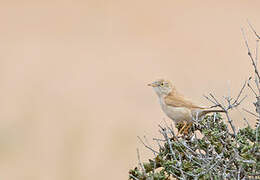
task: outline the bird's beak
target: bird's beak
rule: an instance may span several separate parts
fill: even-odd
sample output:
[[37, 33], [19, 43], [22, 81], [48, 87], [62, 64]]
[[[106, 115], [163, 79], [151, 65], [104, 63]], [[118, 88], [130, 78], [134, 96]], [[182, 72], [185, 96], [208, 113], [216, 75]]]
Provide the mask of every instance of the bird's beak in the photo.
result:
[[149, 83], [148, 86], [154, 87], [158, 86], [154, 83]]

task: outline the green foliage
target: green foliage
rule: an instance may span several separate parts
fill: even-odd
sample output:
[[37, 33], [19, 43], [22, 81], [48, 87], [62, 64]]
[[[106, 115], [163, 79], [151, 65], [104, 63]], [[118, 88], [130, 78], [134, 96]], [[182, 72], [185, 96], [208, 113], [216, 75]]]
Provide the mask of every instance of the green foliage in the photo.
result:
[[150, 180], [148, 179], [161, 180], [165, 180], [174, 178], [179, 179], [199, 179], [203, 180], [210, 179], [229, 179], [256, 178], [260, 178], [260, 129], [259, 127], [254, 129], [249, 126], [239, 130], [236, 135], [230, 133], [227, 125], [219, 114], [217, 114], [210, 116], [206, 116], [205, 118], [193, 125], [191, 132], [188, 136], [176, 137], [171, 127], [161, 128], [161, 132], [164, 138], [162, 144], [160, 144], [158, 152], [153, 159], [149, 159], [148, 162], [144, 162], [142, 167], [136, 167], [129, 171], [129, 179]]

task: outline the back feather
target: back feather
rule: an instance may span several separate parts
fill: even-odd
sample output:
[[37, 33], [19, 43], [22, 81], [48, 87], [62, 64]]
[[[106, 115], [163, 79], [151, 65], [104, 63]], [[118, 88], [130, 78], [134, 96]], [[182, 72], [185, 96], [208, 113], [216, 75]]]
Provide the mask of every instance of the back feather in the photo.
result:
[[176, 90], [172, 92], [164, 98], [166, 105], [172, 106], [175, 107], [185, 107], [191, 109], [205, 109], [204, 107], [198, 106], [194, 104], [189, 100], [188, 100], [178, 93], [177, 94]]

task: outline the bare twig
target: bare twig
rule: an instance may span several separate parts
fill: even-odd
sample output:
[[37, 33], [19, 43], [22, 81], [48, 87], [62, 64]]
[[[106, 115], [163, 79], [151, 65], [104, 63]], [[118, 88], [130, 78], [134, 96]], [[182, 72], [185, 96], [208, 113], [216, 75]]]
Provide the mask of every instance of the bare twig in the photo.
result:
[[221, 109], [225, 110], [225, 107], [219, 103], [217, 99], [216, 99], [212, 93], [209, 93], [209, 94], [214, 101], [215, 101], [215, 105], [218, 105]]
[[[232, 129], [234, 135], [236, 136], [236, 132], [235, 127], [232, 120], [229, 115], [228, 110], [229, 110], [239, 105], [236, 101], [238, 101], [238, 99], [237, 99], [234, 101], [236, 102], [231, 104], [231, 98], [225, 98], [228, 104], [227, 109], [223, 104], [219, 103], [219, 102], [215, 96], [211, 93], [209, 94], [210, 96], [213, 100], [210, 100], [212, 102], [219, 107], [224, 111], [225, 111], [226, 116], [229, 123]], [[238, 96], [237, 97], [239, 98], [241, 94], [244, 89], [244, 86], [243, 86], [241, 91], [240, 91]], [[209, 97], [205, 97], [209, 100], [210, 98]], [[241, 101], [239, 102], [240, 104], [241, 102]], [[244, 99], [243, 97], [242, 101], [243, 99]]]
[[256, 117], [257, 118], [259, 118], [259, 116], [252, 112], [244, 108], [241, 109], [248, 113]]
[[219, 107], [219, 104], [218, 104], [209, 98], [208, 96], [204, 95], [202, 96], [205, 98], [213, 104], [215, 105], [211, 106], [210, 107], [210, 108]]
[[[259, 39], [257, 39], [256, 42], [256, 47], [255, 58], [255, 62], [257, 68], [258, 62], [258, 51], [259, 43]], [[259, 81], [257, 80], [257, 76], [255, 76], [255, 80], [256, 86], [258, 90], [258, 91], [260, 95], [260, 90]]]
[[247, 18], [247, 22], [251, 29], [254, 33], [257, 38], [260, 39], [260, 37], [251, 24]]
[[144, 167], [142, 162], [141, 162], [139, 150], [137, 147], [137, 151], [138, 161], [143, 173], [146, 175], [146, 171]]
[[250, 80], [253, 78], [251, 77], [250, 76], [247, 82], [247, 85], [257, 98], [257, 96], [258, 96], [256, 92], [254, 90], [250, 84]]
[[163, 136], [165, 137], [165, 141], [166, 139], [169, 146], [172, 157], [175, 157], [175, 154], [173, 150], [172, 145], [168, 136], [165, 129], [162, 130]]
[[159, 154], [159, 152], [158, 152], [143, 142], [143, 140], [138, 136], [137, 136], [140, 141], [143, 145], [154, 153]]
[[238, 102], [240, 97], [242, 93], [246, 86], [247, 82], [246, 80], [245, 82], [240, 90], [240, 92], [239, 92], [237, 97], [233, 103], [233, 105], [238, 104], [238, 105], [243, 101], [246, 96], [243, 98], [242, 99], [239, 104]]
[[260, 80], [260, 76], [256, 65], [255, 62], [254, 57], [253, 59], [252, 54], [248, 45], [248, 42], [243, 29], [242, 27], [241, 29], [244, 39], [248, 52], [248, 55], [250, 58], [255, 71], [255, 73], [258, 79], [258, 82]]

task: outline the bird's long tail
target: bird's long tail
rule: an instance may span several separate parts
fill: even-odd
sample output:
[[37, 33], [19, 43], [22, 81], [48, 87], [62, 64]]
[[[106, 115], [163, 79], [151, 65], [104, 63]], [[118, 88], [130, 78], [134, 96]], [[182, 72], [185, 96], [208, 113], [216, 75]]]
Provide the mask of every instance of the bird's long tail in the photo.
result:
[[202, 115], [206, 115], [206, 114], [215, 112], [224, 113], [225, 111], [224, 110], [212, 109], [206, 109], [202, 111], [201, 114]]

